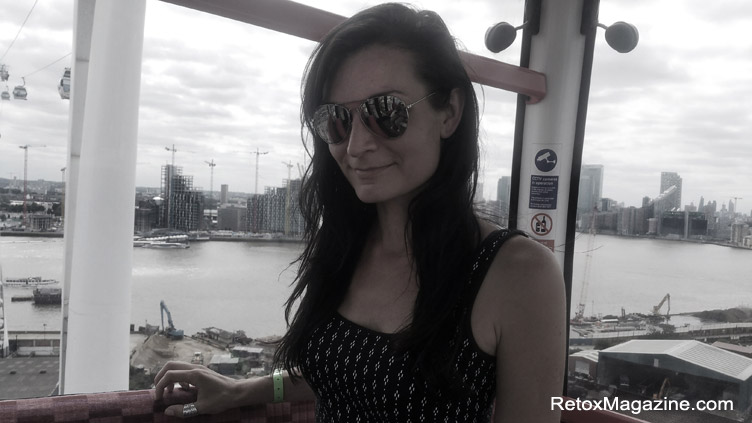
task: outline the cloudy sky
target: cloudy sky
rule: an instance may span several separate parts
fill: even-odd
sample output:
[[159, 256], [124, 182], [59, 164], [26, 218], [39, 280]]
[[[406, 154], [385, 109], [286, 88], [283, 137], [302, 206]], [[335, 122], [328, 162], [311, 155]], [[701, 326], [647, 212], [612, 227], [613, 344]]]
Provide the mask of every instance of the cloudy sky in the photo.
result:
[[[601, 28], [596, 45], [583, 163], [605, 166], [603, 196], [637, 207], [643, 196], [657, 197], [661, 171], [678, 172], [683, 179], [683, 204], [698, 203], [701, 197], [727, 204], [732, 197], [739, 197], [738, 209], [748, 214], [752, 208], [752, 33], [752, 4], [744, 0], [705, 1], [601, 0], [599, 21], [607, 25], [620, 20], [634, 24], [640, 31], [640, 45], [630, 54], [619, 54], [606, 45]], [[285, 163], [292, 163], [291, 175], [295, 178], [305, 158], [300, 138], [299, 113], [300, 79], [312, 42], [157, 1], [147, 0], [142, 75], [137, 174], [137, 185], [159, 187], [160, 166], [170, 162], [172, 153], [165, 148], [175, 146], [175, 163], [194, 178], [194, 185], [209, 190], [211, 170], [206, 161], [215, 161], [213, 189], [228, 183], [231, 191], [253, 192], [256, 151], [268, 153], [260, 156], [258, 186], [281, 186], [289, 173]], [[0, 21], [0, 62], [8, 66], [11, 77], [7, 84], [10, 90], [25, 76], [28, 100], [0, 101], [0, 178], [23, 178], [23, 150], [17, 146], [29, 144], [28, 179], [60, 180], [66, 158], [68, 101], [60, 99], [55, 86], [71, 60], [73, 1], [17, 0], [4, 3]], [[482, 44], [486, 28], [499, 21], [522, 24], [523, 0], [439, 0], [413, 3], [439, 12], [467, 51], [518, 64], [520, 40], [502, 54], [491, 54]], [[481, 100], [484, 151], [482, 180], [486, 199], [495, 199], [496, 180], [510, 173], [516, 95], [493, 88], [477, 89]], [[348, 16], [378, 1], [352, 0], [305, 0], [310, 5]]]

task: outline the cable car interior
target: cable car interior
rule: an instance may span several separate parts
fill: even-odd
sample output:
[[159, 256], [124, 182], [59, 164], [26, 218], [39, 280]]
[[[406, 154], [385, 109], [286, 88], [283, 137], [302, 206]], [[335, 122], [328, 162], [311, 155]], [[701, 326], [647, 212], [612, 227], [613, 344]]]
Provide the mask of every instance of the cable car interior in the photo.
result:
[[[598, 22], [598, 0], [585, 0], [572, 3], [555, 0], [525, 0], [525, 25], [515, 27], [503, 21], [487, 29], [485, 43], [489, 50], [497, 53], [512, 45], [517, 34], [523, 37], [519, 67], [463, 52], [463, 60], [476, 72], [473, 82], [518, 93], [508, 226], [527, 230], [533, 222], [538, 224], [533, 230], [536, 239], [555, 253], [565, 275], [568, 313], [577, 305], [572, 298], [573, 248], [576, 235], [575, 213], [582, 158], [594, 39], [598, 27], [606, 30], [606, 41], [616, 52], [625, 53], [634, 49], [640, 39], [636, 27], [623, 21], [607, 27]], [[102, 393], [71, 395], [66, 391], [77, 392], [73, 381], [86, 371], [72, 364], [85, 361], [61, 351], [60, 401], [40, 398], [16, 401], [0, 401], [0, 416], [10, 416], [10, 423], [23, 421], [20, 409], [32, 410], [24, 416], [54, 416], [55, 421], [90, 421], [75, 416], [88, 416], [105, 409], [113, 413], [135, 412], [140, 421], [162, 421], [165, 404], [155, 403], [153, 390], [115, 392], [104, 383], [97, 388]], [[257, 0], [253, 2], [238, 0], [161, 0], [176, 5], [278, 31], [288, 35], [317, 40], [345, 17], [286, 0]], [[212, 416], [197, 416], [190, 420], [198, 422], [240, 422], [252, 415], [260, 421], [315, 421], [315, 405], [311, 403], [271, 403], [256, 407], [242, 407]], [[647, 423], [635, 416], [599, 409], [587, 411], [566, 409], [562, 411], [561, 423]], [[556, 166], [557, 191], [549, 197], [539, 195], [537, 199], [546, 201], [546, 214], [535, 212], [531, 178], [537, 173], [551, 171]], [[558, 21], [577, 22], [578, 33], [570, 38], [552, 35], [554, 25], [540, 17], [541, 2], [557, 10]], [[87, 72], [73, 72], [67, 66], [57, 86], [61, 100], [70, 100], [71, 77], [76, 77], [77, 92], [86, 92]], [[70, 338], [80, 340], [86, 325], [68, 326], [60, 332], [62, 351]], [[74, 99], [70, 104], [72, 126], [94, 107]], [[91, 37], [93, 29], [84, 25], [74, 31], [75, 42]], [[11, 92], [14, 99], [27, 100], [25, 81]], [[81, 183], [81, 194], [77, 185], [72, 185], [77, 195], [88, 195], [94, 185]], [[104, 368], [113, 367], [107, 356], [87, 362], [89, 372], [100, 361], [109, 362]], [[88, 7], [82, 2], [74, 8], [79, 18], [86, 15]], [[82, 145], [79, 140], [69, 140], [70, 157]], [[578, 397], [578, 393], [568, 389], [566, 380], [561, 393], [565, 397]], [[75, 55], [85, 57], [87, 66], [91, 47], [86, 46]], [[3, 82], [9, 77], [6, 65], [1, 65], [0, 72]], [[73, 303], [72, 290], [67, 289], [64, 304]], [[75, 237], [72, 229], [65, 242], [76, 238], [80, 248], [85, 241]], [[561, 86], [578, 87], [561, 96]], [[11, 100], [7, 85], [1, 99]], [[582, 9], [575, 11], [566, 10], [575, 3]], [[80, 164], [69, 161], [71, 172]], [[556, 139], [556, 143], [546, 144], [540, 140]], [[107, 22], [104, 13], [94, 18]], [[123, 194], [114, 188], [112, 196]], [[100, 379], [108, 379], [103, 370]], [[69, 215], [75, 216], [76, 210], [72, 208]], [[123, 64], [130, 63], [126, 54]], [[588, 370], [567, 364], [577, 370]], [[537, 106], [545, 98], [545, 105]], [[81, 160], [96, 160], [88, 157]]]

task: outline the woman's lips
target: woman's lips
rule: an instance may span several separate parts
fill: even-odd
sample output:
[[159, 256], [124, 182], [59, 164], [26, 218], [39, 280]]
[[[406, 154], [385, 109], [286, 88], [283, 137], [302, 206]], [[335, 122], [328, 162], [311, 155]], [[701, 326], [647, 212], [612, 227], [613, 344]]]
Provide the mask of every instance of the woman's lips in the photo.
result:
[[356, 175], [360, 177], [369, 177], [376, 176], [384, 170], [390, 167], [393, 164], [386, 164], [388, 165], [379, 166], [357, 167], [352, 167]]

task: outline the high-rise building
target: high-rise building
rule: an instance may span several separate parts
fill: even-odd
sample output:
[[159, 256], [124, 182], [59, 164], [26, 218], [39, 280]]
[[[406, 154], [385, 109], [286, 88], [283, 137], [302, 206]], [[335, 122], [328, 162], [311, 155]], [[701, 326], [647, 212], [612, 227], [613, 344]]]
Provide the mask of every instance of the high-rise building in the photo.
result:
[[666, 206], [666, 210], [681, 210], [682, 179], [677, 172], [661, 172], [660, 190], [659, 194], [662, 195], [673, 186], [677, 187], [669, 196], [665, 196]]
[[200, 229], [203, 221], [204, 197], [203, 193], [194, 189], [192, 184], [193, 180], [192, 176], [182, 175], [182, 168], [165, 164], [162, 168], [162, 191], [164, 199], [159, 223], [161, 227], [165, 227], [171, 230], [186, 231], [195, 231]]
[[252, 195], [248, 200], [247, 226], [249, 231], [256, 233], [283, 233], [289, 236], [300, 236], [303, 231], [303, 221], [298, 200], [302, 184], [300, 179], [288, 181], [285, 187], [266, 187], [265, 193]]
[[478, 182], [476, 188], [475, 196], [474, 199], [474, 203], [481, 203], [485, 201], [484, 198], [483, 189], [484, 187], [482, 182]]
[[220, 199], [220, 204], [226, 204], [228, 201], [228, 184], [222, 184], [221, 186]]
[[497, 199], [500, 203], [508, 205], [510, 196], [511, 184], [511, 176], [502, 176], [497, 183]]
[[510, 205], [511, 177], [509, 176], [503, 176], [498, 180], [497, 187], [497, 195], [498, 211], [500, 219], [500, 224], [505, 227], [508, 227], [508, 221]]
[[581, 165], [578, 200], [578, 204], [577, 208], [579, 213], [588, 213], [592, 211], [594, 207], [600, 209], [601, 205], [604, 165]]

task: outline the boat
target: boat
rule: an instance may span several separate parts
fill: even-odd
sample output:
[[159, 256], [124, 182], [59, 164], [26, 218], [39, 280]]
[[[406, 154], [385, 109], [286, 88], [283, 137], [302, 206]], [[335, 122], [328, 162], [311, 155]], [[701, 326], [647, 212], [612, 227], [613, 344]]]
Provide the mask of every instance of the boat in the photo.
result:
[[177, 242], [158, 241], [146, 240], [134, 240], [134, 247], [148, 248], [163, 249], [182, 249], [189, 248], [189, 243]]
[[52, 279], [43, 279], [38, 276], [33, 277], [17, 278], [6, 278], [3, 284], [7, 287], [33, 287], [45, 285], [50, 285], [57, 284], [59, 281]]
[[62, 288], [47, 287], [43, 287], [34, 289], [33, 296], [35, 304], [45, 304], [62, 305]]

